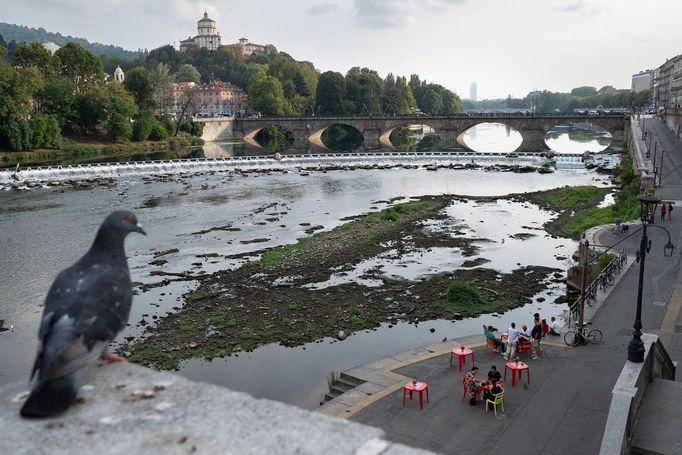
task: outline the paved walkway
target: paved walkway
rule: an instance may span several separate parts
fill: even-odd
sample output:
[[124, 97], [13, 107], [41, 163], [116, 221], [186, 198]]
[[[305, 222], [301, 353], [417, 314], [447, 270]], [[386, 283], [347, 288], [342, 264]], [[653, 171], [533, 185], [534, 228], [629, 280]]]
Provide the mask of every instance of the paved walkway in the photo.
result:
[[[350, 419], [385, 429], [390, 440], [449, 454], [489, 453], [510, 455], [598, 453], [611, 399], [611, 391], [625, 362], [635, 316], [639, 265], [634, 265], [627, 270], [592, 318], [593, 325], [603, 331], [604, 339], [600, 345], [569, 348], [559, 345], [546, 347], [544, 359], [530, 361], [531, 381], [527, 388], [506, 386], [505, 415], [487, 415], [480, 406], [473, 407], [462, 401], [461, 372], [449, 366], [448, 354], [436, 355], [407, 364], [392, 372], [426, 381], [429, 385], [431, 400], [421, 412], [414, 400], [406, 407], [402, 407], [402, 389], [392, 391], [370, 405], [354, 412]], [[672, 220], [656, 221], [670, 230], [674, 244], [678, 246], [672, 258], [664, 257], [663, 246], [668, 240], [666, 233], [656, 228], [647, 229], [653, 246], [646, 260], [642, 318], [645, 331], [659, 333], [674, 360], [682, 360], [682, 336], [676, 332], [682, 325], [682, 273], [680, 267], [682, 240], [682, 179], [679, 166], [682, 162], [682, 145], [659, 120], [648, 119], [643, 123], [649, 139], [655, 140], [658, 157], [663, 149], [663, 179], [658, 192], [664, 199], [678, 202]], [[504, 362], [481, 346], [474, 350], [483, 377], [492, 363], [503, 369]], [[630, 257], [634, 256], [639, 246], [640, 237], [635, 235], [622, 244]], [[600, 243], [612, 246], [618, 239], [607, 229], [598, 233]]]

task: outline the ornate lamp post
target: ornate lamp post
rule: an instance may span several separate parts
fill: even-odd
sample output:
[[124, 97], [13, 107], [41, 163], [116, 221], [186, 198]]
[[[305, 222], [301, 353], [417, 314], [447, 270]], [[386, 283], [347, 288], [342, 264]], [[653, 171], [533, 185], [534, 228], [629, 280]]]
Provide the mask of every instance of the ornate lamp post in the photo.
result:
[[668, 242], [664, 247], [664, 256], [672, 256], [674, 247], [671, 241], [669, 232], [664, 227], [652, 225], [653, 220], [656, 213], [656, 207], [661, 201], [660, 197], [650, 193], [645, 192], [640, 198], [640, 217], [642, 224], [642, 236], [639, 253], [640, 259], [640, 264], [636, 314], [633, 336], [628, 347], [628, 360], [641, 364], [644, 360], [644, 345], [641, 339], [642, 332], [641, 331], [642, 326], [641, 317], [643, 284], [645, 263], [645, 258], [651, 247], [651, 242], [647, 237], [647, 226], [651, 225], [665, 230], [668, 235]]

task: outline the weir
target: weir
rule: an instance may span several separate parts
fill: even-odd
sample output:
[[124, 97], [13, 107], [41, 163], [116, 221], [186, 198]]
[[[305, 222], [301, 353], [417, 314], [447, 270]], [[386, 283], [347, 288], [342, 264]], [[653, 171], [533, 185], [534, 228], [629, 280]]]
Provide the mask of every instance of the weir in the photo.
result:
[[[372, 153], [339, 153], [288, 155], [282, 156], [277, 159], [276, 155], [231, 157], [225, 158], [201, 158], [138, 162], [102, 163], [39, 167], [31, 167], [17, 170], [13, 169], [0, 170], [0, 185], [7, 187], [29, 182], [38, 183], [57, 181], [97, 178], [117, 178], [125, 176], [153, 174], [177, 174], [185, 172], [273, 170], [293, 170], [303, 167], [326, 166], [394, 166], [405, 165], [420, 166], [474, 163], [481, 162], [489, 165], [496, 164], [513, 164], [539, 166], [549, 163], [550, 159], [536, 153], [517, 153], [511, 154], [494, 152], [484, 153], [460, 151], [462, 152], [425, 152], [403, 153], [394, 152]], [[583, 167], [582, 154], [561, 154], [551, 158], [556, 162], [558, 167]]]

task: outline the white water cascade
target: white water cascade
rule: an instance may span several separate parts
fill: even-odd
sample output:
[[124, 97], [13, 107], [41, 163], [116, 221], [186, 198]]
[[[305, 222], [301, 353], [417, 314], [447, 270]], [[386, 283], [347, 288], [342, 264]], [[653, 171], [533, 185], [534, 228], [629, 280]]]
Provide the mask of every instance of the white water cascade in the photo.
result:
[[[61, 165], [0, 170], [0, 185], [6, 189], [30, 187], [70, 180], [103, 179], [134, 175], [157, 174], [177, 174], [187, 172], [291, 170], [313, 170], [317, 168], [340, 167], [380, 167], [413, 166], [436, 167], [441, 166], [474, 164], [483, 165], [505, 165], [540, 166], [550, 163], [550, 159], [542, 155], [531, 153], [465, 152], [424, 152], [404, 153], [392, 152], [378, 153], [343, 153], [288, 155], [249, 156], [222, 158], [203, 158], [138, 162], [101, 163], [69, 165]], [[583, 167], [581, 154], [561, 154], [552, 158], [559, 167]]]

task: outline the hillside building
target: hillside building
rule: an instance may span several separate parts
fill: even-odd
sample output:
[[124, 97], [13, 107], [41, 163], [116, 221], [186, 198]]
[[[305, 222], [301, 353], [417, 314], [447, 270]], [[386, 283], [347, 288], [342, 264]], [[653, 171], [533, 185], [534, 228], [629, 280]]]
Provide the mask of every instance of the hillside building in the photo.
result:
[[119, 83], [123, 83], [125, 78], [125, 76], [124, 71], [118, 65], [114, 72], [113, 77], [115, 82]]
[[217, 32], [216, 22], [208, 17], [207, 12], [204, 12], [204, 17], [197, 22], [197, 35], [180, 41], [180, 51], [184, 52], [191, 46], [196, 46], [200, 48], [205, 48], [209, 50], [217, 50], [221, 44], [221, 37], [218, 31]]
[[183, 82], [172, 85], [172, 90], [168, 113], [174, 116], [180, 115], [189, 101], [186, 114], [204, 117], [215, 117], [223, 115], [232, 115], [245, 112], [247, 108], [247, 95], [243, 90], [230, 83], [215, 80], [205, 84], [197, 84], [193, 82]]
[[250, 43], [247, 38], [240, 38], [237, 44], [241, 49], [241, 54], [245, 56], [249, 56], [253, 54], [261, 54], [265, 55], [271, 52], [271, 46], [260, 45], [254, 43]]

